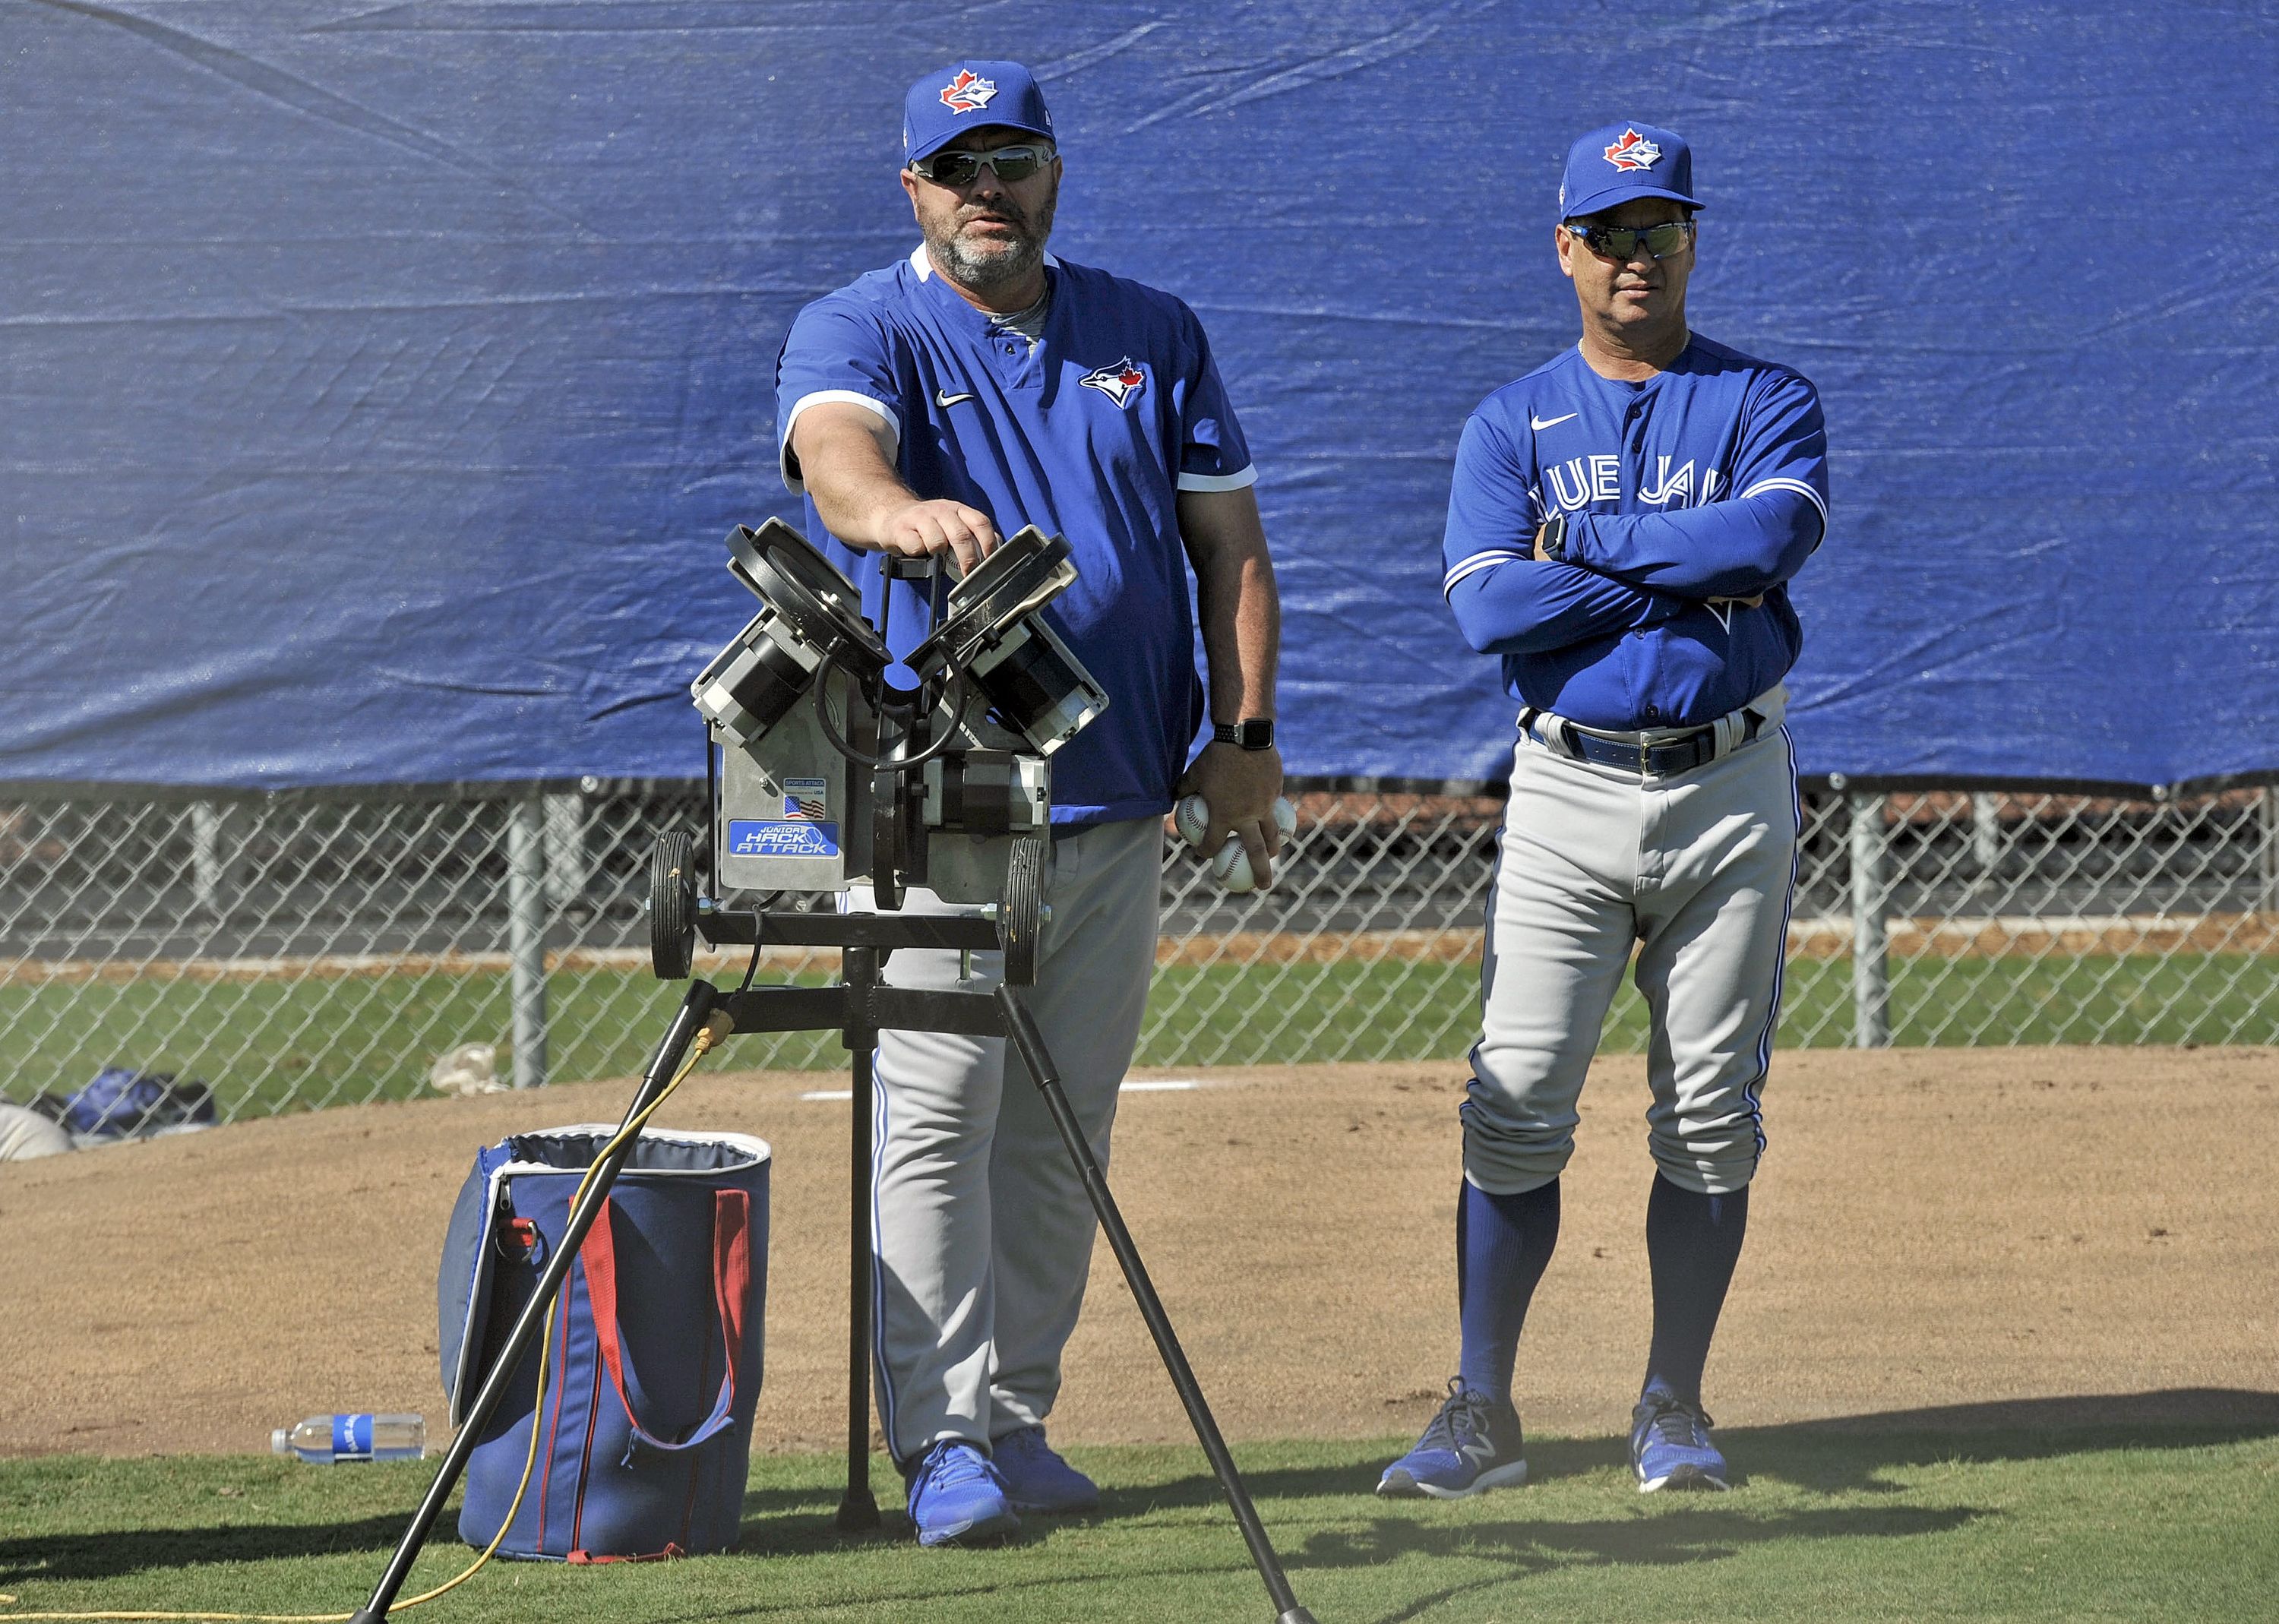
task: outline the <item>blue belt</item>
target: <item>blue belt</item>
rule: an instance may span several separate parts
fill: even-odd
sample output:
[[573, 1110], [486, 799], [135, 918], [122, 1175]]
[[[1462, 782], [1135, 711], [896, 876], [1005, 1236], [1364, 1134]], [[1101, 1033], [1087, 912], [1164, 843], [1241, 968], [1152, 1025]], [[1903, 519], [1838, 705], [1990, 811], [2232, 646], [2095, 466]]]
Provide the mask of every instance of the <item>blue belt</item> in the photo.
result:
[[[1712, 762], [1718, 756], [1715, 724], [1710, 724], [1650, 743], [1630, 743], [1598, 736], [1564, 719], [1530, 707], [1520, 713], [1519, 731], [1531, 732], [1555, 752], [1577, 759], [1652, 777], [1675, 777]], [[1749, 742], [1759, 736], [1765, 719], [1753, 709], [1743, 711], [1744, 725], [1738, 742]], [[1539, 716], [1548, 724], [1539, 734], [1532, 726]]]

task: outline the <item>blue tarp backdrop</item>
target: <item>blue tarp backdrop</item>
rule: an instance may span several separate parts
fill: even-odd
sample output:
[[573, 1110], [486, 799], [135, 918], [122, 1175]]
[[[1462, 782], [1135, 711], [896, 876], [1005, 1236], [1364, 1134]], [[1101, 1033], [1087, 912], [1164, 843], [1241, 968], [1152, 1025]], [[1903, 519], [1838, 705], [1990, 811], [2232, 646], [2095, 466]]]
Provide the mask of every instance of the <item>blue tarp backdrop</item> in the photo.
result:
[[1055, 250], [1178, 292], [1203, 316], [1250, 436], [1285, 598], [1285, 735], [1293, 773], [1471, 779], [1498, 773], [1511, 735], [1492, 662], [1464, 650], [1439, 600], [1438, 543], [1457, 433], [1478, 398], [1573, 341], [1577, 314], [1550, 252], [1559, 163], [1574, 134], [1623, 116], [1675, 126], [1692, 141], [1707, 210], [1690, 309], [1700, 332], [1800, 367], [1822, 390], [1833, 448], [1834, 526], [1795, 590], [1808, 636], [1792, 713], [1807, 771], [2162, 785], [2279, 770], [2279, 27], [2264, 4], [802, 4], [796, 0], [19, 0], [0, 9], [0, 477], [8, 523], [0, 638], [0, 780], [260, 787], [701, 772], [687, 681], [754, 607], [720, 567], [727, 527], [796, 510], [774, 474], [771, 362], [797, 307], [915, 241], [894, 174], [902, 88], [955, 55], [1018, 56], [1047, 79], [1068, 165]]

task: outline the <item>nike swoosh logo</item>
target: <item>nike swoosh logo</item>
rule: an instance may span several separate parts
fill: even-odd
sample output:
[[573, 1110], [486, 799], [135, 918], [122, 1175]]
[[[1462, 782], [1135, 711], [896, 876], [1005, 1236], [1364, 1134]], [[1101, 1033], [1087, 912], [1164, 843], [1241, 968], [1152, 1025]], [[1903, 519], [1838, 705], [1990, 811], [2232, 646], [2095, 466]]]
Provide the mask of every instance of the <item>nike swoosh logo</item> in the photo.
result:
[[1531, 414], [1530, 420], [1531, 429], [1539, 432], [1571, 419], [1580, 415], [1577, 412], [1570, 412], [1562, 416], [1547, 419], [1538, 418]]
[[976, 395], [971, 392], [953, 395], [937, 389], [935, 395], [936, 405], [940, 408], [947, 408], [958, 402], [976, 399]]

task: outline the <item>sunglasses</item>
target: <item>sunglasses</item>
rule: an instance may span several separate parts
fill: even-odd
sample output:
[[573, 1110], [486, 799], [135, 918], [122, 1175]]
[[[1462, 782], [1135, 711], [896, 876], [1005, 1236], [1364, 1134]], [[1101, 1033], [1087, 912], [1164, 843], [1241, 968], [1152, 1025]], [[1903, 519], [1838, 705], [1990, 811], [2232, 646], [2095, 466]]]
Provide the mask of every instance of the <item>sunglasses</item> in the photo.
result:
[[1564, 223], [1564, 229], [1601, 256], [1625, 262], [1632, 257], [1642, 242], [1650, 258], [1657, 261], [1680, 249], [1692, 241], [1695, 226], [1690, 219], [1661, 223], [1644, 227], [1595, 226], [1571, 222]]
[[960, 188], [973, 182], [984, 165], [1001, 181], [1009, 183], [1024, 180], [1051, 162], [1055, 153], [1053, 145], [1008, 145], [983, 152], [963, 150], [941, 151], [909, 164], [910, 169], [931, 183]]

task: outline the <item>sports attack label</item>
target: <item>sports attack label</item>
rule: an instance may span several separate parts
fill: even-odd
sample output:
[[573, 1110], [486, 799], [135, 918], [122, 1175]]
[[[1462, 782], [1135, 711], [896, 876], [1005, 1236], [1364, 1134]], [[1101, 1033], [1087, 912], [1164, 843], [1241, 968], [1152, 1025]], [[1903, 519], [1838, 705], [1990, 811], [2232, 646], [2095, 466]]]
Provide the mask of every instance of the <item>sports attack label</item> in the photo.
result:
[[732, 818], [729, 826], [728, 850], [735, 855], [758, 857], [839, 857], [837, 824], [801, 820], [776, 822]]

